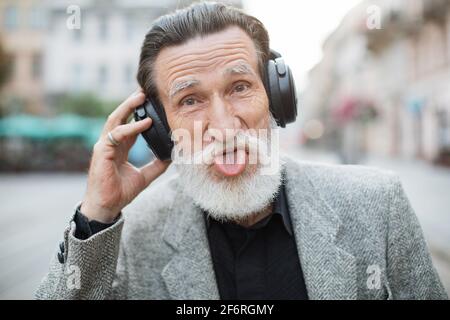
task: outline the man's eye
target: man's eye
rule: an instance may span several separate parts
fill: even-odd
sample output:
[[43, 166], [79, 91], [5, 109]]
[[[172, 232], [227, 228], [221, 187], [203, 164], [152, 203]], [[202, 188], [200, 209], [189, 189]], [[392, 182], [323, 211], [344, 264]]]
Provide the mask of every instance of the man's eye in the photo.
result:
[[237, 84], [233, 89], [234, 92], [240, 93], [246, 91], [249, 87], [249, 85], [244, 83], [239, 83], [241, 84]]
[[186, 106], [192, 106], [196, 104], [197, 102], [197, 100], [195, 98], [191, 97], [184, 99], [181, 101], [181, 105]]

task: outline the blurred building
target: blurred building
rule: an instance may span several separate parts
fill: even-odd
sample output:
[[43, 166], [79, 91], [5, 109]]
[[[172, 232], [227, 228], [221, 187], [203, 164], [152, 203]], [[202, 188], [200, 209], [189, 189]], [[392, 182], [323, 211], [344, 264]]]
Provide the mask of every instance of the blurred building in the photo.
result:
[[2, 97], [8, 106], [16, 112], [24, 112], [39, 113], [43, 108], [43, 99], [44, 95], [43, 86], [43, 59], [44, 41], [46, 22], [45, 15], [45, 11], [42, 5], [42, 1], [32, 0], [2, 0], [0, 3], [0, 41], [4, 49], [10, 56], [12, 60], [12, 72], [9, 81], [2, 90], [4, 94]]
[[[124, 1], [120, 0], [112, 1], [92, 1], [53, 1], [48, 4], [49, 20], [49, 28], [45, 35], [44, 78], [45, 92], [50, 95], [55, 95], [63, 93], [94, 92], [102, 98], [113, 100], [123, 99], [136, 89], [137, 85], [135, 78], [139, 58], [140, 48], [145, 34], [154, 19], [170, 10], [174, 9], [179, 1]], [[66, 25], [68, 17], [67, 8], [77, 2], [81, 10], [80, 29], [69, 29]]]
[[[190, 4], [192, 0], [164, 0], [160, 1], [140, 0], [127, 1], [123, 0], [1, 0], [0, 5], [0, 40], [8, 53], [12, 56], [14, 66], [13, 75], [4, 90], [8, 108], [12, 109], [16, 108], [18, 112], [47, 113], [53, 97], [64, 95], [76, 95], [82, 93], [93, 93], [103, 100], [116, 101], [123, 99], [136, 89], [137, 83], [135, 79], [141, 46], [144, 36], [154, 19], [168, 12]], [[77, 14], [80, 25], [74, 28], [71, 23]], [[241, 1], [225, 1], [241, 8]]]
[[[193, 0], [4, 0], [0, 0], [0, 45], [11, 59], [13, 65], [11, 74], [0, 93], [0, 171], [47, 170], [83, 170], [89, 163], [90, 151], [100, 133], [106, 115], [138, 87], [136, 76], [141, 46], [145, 35], [155, 18], [179, 8], [189, 5]], [[135, 163], [146, 163], [150, 156], [150, 151], [140, 137], [130, 153], [130, 160]], [[241, 0], [223, 1], [241, 7]]]
[[[303, 103], [306, 110], [305, 128], [310, 121], [320, 121], [326, 129], [324, 134], [318, 142], [324, 142], [346, 154], [348, 162], [358, 162], [358, 157], [351, 154], [368, 153], [392, 156], [425, 158], [430, 161], [450, 162], [450, 0], [400, 0], [394, 1], [378, 0], [363, 2], [351, 11], [323, 45], [323, 59], [309, 74], [309, 85], [303, 97]], [[369, 23], [380, 12], [380, 29]], [[310, 132], [305, 132], [306, 136], [310, 136]]]

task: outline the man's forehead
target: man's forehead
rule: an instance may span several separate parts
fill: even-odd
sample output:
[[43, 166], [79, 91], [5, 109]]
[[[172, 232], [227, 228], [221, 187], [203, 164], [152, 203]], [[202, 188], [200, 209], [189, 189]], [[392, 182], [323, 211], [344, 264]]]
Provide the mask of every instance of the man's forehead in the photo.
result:
[[159, 76], [157, 81], [162, 80], [160, 84], [165, 92], [179, 79], [193, 76], [205, 71], [237, 73], [242, 72], [252, 73], [257, 73], [258, 64], [258, 60], [255, 47], [252, 41], [245, 32], [238, 28], [232, 27], [223, 31], [200, 38], [200, 37], [190, 40], [183, 45], [164, 48], [159, 54], [155, 64], [155, 71]]
[[203, 36], [198, 36], [180, 45], [166, 47], [162, 49], [157, 58], [156, 62], [162, 65], [172, 66], [184, 60], [188, 61], [203, 58], [214, 58], [215, 55], [220, 55], [221, 51], [229, 51], [228, 55], [239, 51], [248, 55], [249, 58], [257, 58], [256, 51], [254, 44], [250, 37], [242, 30], [237, 27], [233, 26], [221, 31]]

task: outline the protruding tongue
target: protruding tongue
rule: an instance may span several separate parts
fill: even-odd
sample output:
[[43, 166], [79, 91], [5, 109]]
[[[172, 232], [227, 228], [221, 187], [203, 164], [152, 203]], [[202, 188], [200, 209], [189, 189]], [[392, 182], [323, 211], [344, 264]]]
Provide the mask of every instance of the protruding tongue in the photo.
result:
[[215, 169], [225, 176], [235, 176], [240, 174], [244, 171], [246, 164], [246, 154], [245, 150], [238, 150], [235, 152], [230, 152], [224, 155], [219, 155], [214, 158], [214, 165]]

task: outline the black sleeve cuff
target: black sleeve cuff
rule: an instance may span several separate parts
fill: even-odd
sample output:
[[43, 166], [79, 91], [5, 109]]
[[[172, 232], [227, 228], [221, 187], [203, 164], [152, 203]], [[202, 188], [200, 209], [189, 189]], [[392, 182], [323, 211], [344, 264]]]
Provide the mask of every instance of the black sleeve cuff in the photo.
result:
[[118, 219], [117, 219], [111, 223], [107, 224], [99, 222], [95, 220], [89, 221], [87, 217], [82, 214], [80, 210], [81, 205], [77, 207], [76, 212], [73, 219], [76, 225], [75, 235], [76, 239], [85, 240], [97, 233], [115, 224]]

